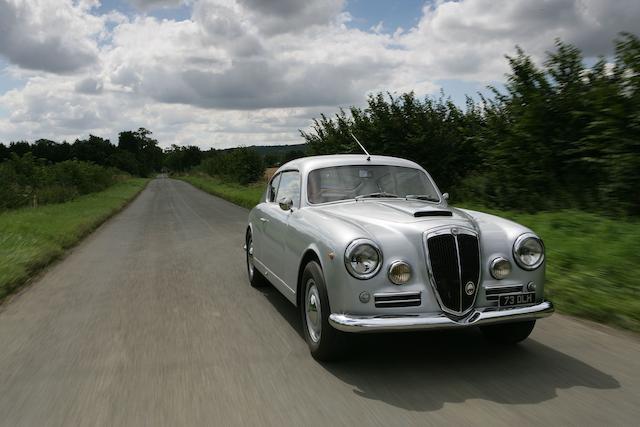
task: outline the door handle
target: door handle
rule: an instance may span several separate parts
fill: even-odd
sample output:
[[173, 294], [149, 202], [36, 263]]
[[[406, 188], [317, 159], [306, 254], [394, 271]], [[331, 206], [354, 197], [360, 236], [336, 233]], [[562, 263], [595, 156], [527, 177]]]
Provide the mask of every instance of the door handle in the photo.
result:
[[260, 219], [260, 221], [264, 223], [268, 222], [270, 221], [266, 218], [262, 217], [258, 218]]

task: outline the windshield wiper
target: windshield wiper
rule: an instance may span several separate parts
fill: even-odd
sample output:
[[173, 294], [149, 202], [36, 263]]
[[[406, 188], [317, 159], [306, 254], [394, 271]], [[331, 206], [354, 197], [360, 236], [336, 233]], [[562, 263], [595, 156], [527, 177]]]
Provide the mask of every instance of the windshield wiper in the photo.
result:
[[363, 198], [387, 198], [385, 197], [392, 198], [398, 198], [399, 196], [392, 193], [382, 192], [374, 192], [376, 193], [372, 193], [364, 195], [359, 195], [355, 197], [355, 201]]
[[405, 196], [405, 199], [410, 200], [422, 200], [427, 201], [438, 202], [439, 200], [433, 197], [434, 196], [424, 195], [415, 195], [411, 194]]

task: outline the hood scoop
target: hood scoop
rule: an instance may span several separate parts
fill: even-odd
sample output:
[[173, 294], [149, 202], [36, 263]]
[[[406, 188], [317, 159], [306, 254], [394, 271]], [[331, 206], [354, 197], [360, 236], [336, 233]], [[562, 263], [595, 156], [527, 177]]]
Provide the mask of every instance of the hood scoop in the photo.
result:
[[413, 216], [416, 217], [452, 217], [453, 215], [451, 211], [441, 210], [429, 210], [427, 211], [420, 211], [414, 212]]

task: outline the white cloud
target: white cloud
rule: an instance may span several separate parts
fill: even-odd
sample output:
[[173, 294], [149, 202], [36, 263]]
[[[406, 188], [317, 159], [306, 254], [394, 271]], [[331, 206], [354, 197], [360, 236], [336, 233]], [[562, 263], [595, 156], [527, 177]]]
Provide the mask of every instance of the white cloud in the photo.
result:
[[69, 0], [0, 0], [0, 54], [6, 56], [11, 62], [24, 68], [59, 73], [70, 73], [94, 63], [98, 58], [98, 49], [94, 36], [103, 30], [103, 21], [87, 12], [96, 4], [89, 2], [73, 3]]
[[[366, 31], [350, 28], [344, 0], [190, 0], [185, 2], [193, 7], [191, 20], [160, 20], [144, 14], [129, 18], [117, 12], [95, 16], [97, 0], [0, 0], [0, 30], [9, 37], [0, 38], [0, 51], [12, 64], [12, 71], [28, 81], [25, 86], [0, 95], [0, 102], [7, 117], [0, 116], [0, 140], [47, 138], [71, 140], [91, 133], [115, 138], [119, 130], [147, 126], [167, 146], [173, 143], [221, 146], [300, 142], [297, 129], [307, 127], [320, 112], [333, 113], [338, 106], [360, 105], [371, 91], [417, 91], [418, 95], [436, 92], [439, 88], [435, 81], [461, 79], [483, 84], [502, 79], [507, 67], [503, 55], [512, 52], [516, 43], [540, 60], [557, 37], [578, 45], [588, 55], [611, 53], [611, 41], [619, 31], [640, 32], [640, 3], [629, 0], [605, 3], [594, 0], [559, 0], [544, 2], [475, 0], [441, 1], [425, 6], [420, 22], [413, 29], [387, 34], [382, 26]], [[183, 4], [178, 0], [131, 0], [142, 9]]]

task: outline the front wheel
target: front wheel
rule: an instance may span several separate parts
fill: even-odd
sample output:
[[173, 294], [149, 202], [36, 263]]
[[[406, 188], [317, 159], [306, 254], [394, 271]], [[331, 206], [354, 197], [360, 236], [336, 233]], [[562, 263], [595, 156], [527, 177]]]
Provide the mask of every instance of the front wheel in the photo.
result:
[[492, 325], [480, 327], [481, 330], [487, 340], [493, 343], [510, 345], [519, 343], [529, 337], [534, 328], [536, 321], [532, 320], [530, 321], [525, 321], [512, 323]]
[[337, 359], [344, 349], [344, 338], [342, 333], [331, 326], [328, 320], [331, 312], [322, 269], [317, 262], [313, 261], [307, 264], [302, 275], [302, 295], [300, 307], [305, 338], [310, 350], [312, 357], [319, 361], [328, 361]]
[[255, 288], [262, 287], [266, 285], [266, 280], [259, 271], [255, 268], [254, 261], [254, 249], [252, 236], [251, 231], [248, 231], [246, 238], [246, 261], [247, 273], [250, 285]]

